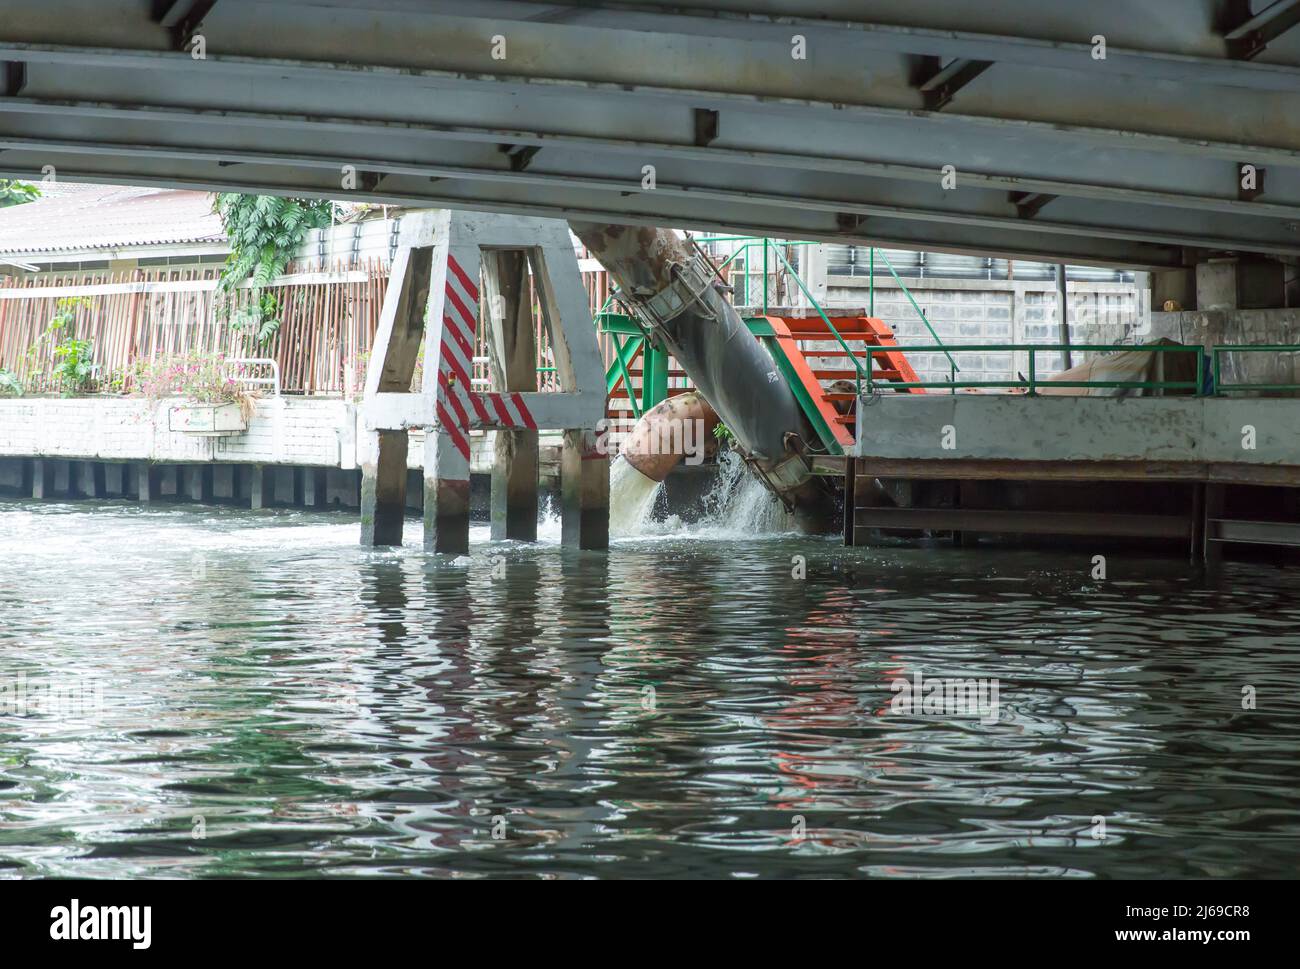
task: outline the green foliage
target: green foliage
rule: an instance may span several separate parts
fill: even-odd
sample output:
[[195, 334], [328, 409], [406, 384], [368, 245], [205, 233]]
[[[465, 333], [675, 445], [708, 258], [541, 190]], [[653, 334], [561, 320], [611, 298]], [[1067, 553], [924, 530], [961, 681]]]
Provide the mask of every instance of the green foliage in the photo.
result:
[[713, 430], [714, 437], [720, 442], [730, 441], [735, 439], [734, 433], [730, 429], [725, 423], [719, 421], [715, 426]]
[[231, 316], [234, 327], [250, 330], [259, 346], [268, 342], [280, 328], [280, 306], [273, 295], [265, 291], [265, 287], [283, 273], [310, 230], [331, 224], [333, 202], [316, 200], [223, 193], [216, 195], [214, 209], [221, 217], [231, 244], [231, 252], [222, 273], [218, 289], [225, 306], [230, 310], [234, 291], [246, 280], [252, 280], [252, 291], [249, 303], [234, 308]]
[[68, 338], [54, 347], [54, 355], [57, 362], [52, 372], [63, 396], [71, 396], [86, 389], [94, 376], [93, 346], [92, 341], [72, 338]]
[[16, 180], [0, 179], [0, 208], [21, 204], [35, 200], [41, 195], [39, 188], [33, 184]]
[[29, 375], [43, 372], [46, 355], [55, 361], [50, 373], [62, 396], [69, 396], [88, 390], [93, 382], [96, 368], [93, 357], [93, 342], [70, 335], [66, 332], [81, 308], [93, 305], [93, 301], [87, 297], [60, 299], [56, 304], [56, 311], [45, 330], [27, 352]]
[[22, 396], [24, 389], [21, 380], [15, 375], [9, 371], [4, 369], [0, 369], [0, 396]]

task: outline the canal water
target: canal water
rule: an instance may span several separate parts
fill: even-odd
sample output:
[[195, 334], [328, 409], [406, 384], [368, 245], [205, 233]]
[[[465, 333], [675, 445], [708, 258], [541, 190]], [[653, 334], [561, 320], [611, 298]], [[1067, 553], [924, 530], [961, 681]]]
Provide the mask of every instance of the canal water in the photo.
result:
[[[1296, 572], [1236, 563], [1209, 581], [1179, 563], [1111, 552], [1101, 579], [1092, 553], [911, 546], [846, 550], [830, 539], [729, 532], [725, 524], [619, 540], [607, 554], [562, 552], [553, 523], [538, 546], [490, 542], [479, 528], [471, 555], [457, 559], [423, 555], [413, 521], [407, 548], [362, 550], [355, 522], [330, 514], [124, 504], [0, 502], [0, 877], [431, 876], [1200, 877], [1294, 876], [1300, 857], [1300, 635]], [[921, 677], [997, 684], [996, 718], [954, 709], [898, 708], [895, 684]]]

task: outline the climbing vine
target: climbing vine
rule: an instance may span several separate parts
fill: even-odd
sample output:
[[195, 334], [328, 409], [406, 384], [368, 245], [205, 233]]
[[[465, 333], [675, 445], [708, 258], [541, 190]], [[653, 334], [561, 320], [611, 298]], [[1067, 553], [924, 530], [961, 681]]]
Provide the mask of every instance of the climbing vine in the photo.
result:
[[[280, 328], [280, 306], [274, 295], [266, 291], [267, 285], [283, 273], [310, 230], [330, 225], [333, 203], [319, 200], [222, 193], [216, 196], [213, 209], [220, 215], [231, 245], [231, 251], [220, 278], [218, 294], [225, 309], [230, 311], [233, 325], [251, 331], [257, 344], [267, 343]], [[233, 292], [246, 280], [251, 280], [252, 294], [246, 305], [234, 307]]]

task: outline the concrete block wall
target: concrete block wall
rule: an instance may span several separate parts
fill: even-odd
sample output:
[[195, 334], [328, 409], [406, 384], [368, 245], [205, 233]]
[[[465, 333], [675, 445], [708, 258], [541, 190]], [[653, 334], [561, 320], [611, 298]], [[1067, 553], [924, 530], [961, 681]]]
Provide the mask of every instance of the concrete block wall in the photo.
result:
[[[0, 398], [0, 457], [29, 458], [44, 457], [74, 460], [137, 461], [319, 467], [349, 470], [357, 467], [358, 406], [339, 398], [285, 398], [261, 400], [245, 434], [210, 438], [169, 431], [169, 412], [179, 401], [155, 403], [133, 398], [89, 397], [81, 398]], [[471, 431], [471, 471], [489, 474], [494, 463], [494, 432]], [[411, 431], [407, 465], [414, 470], [422, 467], [424, 431]], [[559, 448], [560, 432], [542, 432], [539, 441], [545, 455]]]
[[[1059, 343], [1057, 297], [1053, 284], [1007, 280], [926, 280], [907, 280], [907, 287], [944, 344]], [[1071, 341], [1078, 344], [1143, 342], [1150, 337], [1150, 315], [1142, 313], [1142, 291], [1133, 285], [1118, 283], [1071, 283], [1068, 295]], [[901, 288], [892, 282], [875, 281], [875, 314], [892, 327], [901, 345], [934, 345], [934, 340]], [[1028, 371], [1028, 354], [999, 351], [953, 353], [962, 380], [1008, 380]], [[826, 307], [861, 307], [867, 304], [868, 279], [833, 275], [828, 277]], [[949, 360], [943, 352], [909, 354], [909, 359], [923, 380], [939, 381], [949, 379]], [[1041, 376], [1061, 370], [1059, 353], [1036, 353], [1036, 369]], [[1083, 354], [1075, 354], [1075, 363], [1081, 362]]]

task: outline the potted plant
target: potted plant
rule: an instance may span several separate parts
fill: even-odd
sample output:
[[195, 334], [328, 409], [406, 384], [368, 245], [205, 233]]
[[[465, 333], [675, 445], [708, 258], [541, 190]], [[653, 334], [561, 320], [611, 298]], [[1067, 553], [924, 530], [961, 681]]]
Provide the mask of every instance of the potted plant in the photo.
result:
[[168, 426], [171, 431], [202, 436], [226, 436], [244, 433], [256, 409], [256, 394], [240, 383], [223, 355], [218, 353], [192, 354], [183, 357], [163, 358], [137, 363], [134, 375], [135, 393], [154, 401], [181, 397], [180, 402], [171, 405], [168, 410]]

